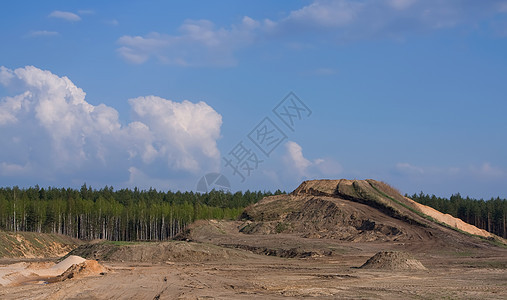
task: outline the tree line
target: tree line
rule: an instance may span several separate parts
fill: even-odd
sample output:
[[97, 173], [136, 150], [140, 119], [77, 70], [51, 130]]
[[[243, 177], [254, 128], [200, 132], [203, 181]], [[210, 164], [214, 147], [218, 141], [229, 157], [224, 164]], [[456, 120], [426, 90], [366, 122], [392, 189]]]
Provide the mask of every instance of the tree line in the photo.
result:
[[[190, 192], [165, 192], [154, 190], [124, 189], [116, 190], [107, 186], [98, 190], [84, 184], [79, 190], [68, 188], [42, 188], [38, 186], [27, 188], [10, 187], [0, 188], [0, 229], [10, 231], [27, 231], [63, 234], [84, 240], [103, 239], [118, 241], [151, 240], [162, 240], [171, 239], [193, 221], [201, 219], [236, 219], [247, 206], [257, 202], [264, 197], [283, 193], [279, 190], [274, 193], [257, 191], [235, 192], [212, 191], [205, 194]], [[507, 199], [493, 198], [487, 201], [461, 197], [459, 193], [446, 198], [421, 193], [408, 196], [418, 202], [461, 219], [466, 222], [507, 239]]]
[[433, 208], [443, 213], [449, 214], [477, 227], [488, 231], [504, 238], [507, 238], [507, 200], [498, 197], [485, 201], [482, 199], [478, 200], [467, 197], [463, 198], [459, 193], [451, 196], [450, 198], [444, 198], [421, 193], [408, 196], [415, 201]]
[[[239, 192], [233, 193], [214, 190], [205, 194], [190, 192], [165, 192], [154, 190], [124, 189], [116, 190], [107, 186], [99, 190], [93, 189], [84, 184], [80, 190], [68, 188], [42, 188], [38, 186], [21, 189], [17, 187], [0, 188], [0, 229], [11, 231], [26, 231], [62, 234], [85, 240], [104, 239], [116, 241], [159, 240], [171, 239], [189, 224], [198, 219], [236, 219], [245, 207], [273, 194], [269, 192]], [[279, 190], [274, 194], [282, 194]]]

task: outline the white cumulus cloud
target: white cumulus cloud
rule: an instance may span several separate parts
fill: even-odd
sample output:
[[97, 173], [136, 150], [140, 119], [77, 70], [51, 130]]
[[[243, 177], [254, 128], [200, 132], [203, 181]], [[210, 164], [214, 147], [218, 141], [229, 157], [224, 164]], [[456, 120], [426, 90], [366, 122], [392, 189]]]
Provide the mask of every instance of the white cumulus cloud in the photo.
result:
[[200, 172], [219, 168], [220, 158], [216, 140], [220, 137], [221, 115], [204, 102], [193, 103], [189, 101], [177, 102], [154, 96], [141, 97], [129, 100], [132, 109], [133, 121], [124, 126], [120, 124], [118, 110], [104, 104], [92, 105], [85, 100], [86, 93], [65, 76], [61, 77], [50, 72], [30, 66], [13, 70], [0, 66], [0, 83], [8, 88], [21, 91], [16, 96], [0, 98], [0, 126], [4, 146], [0, 156], [0, 165], [4, 176], [9, 170], [19, 172], [22, 166], [31, 166], [30, 170], [37, 173], [37, 166], [55, 174], [76, 172], [83, 169], [94, 171], [105, 169], [128, 175], [132, 166], [141, 172], [148, 170], [150, 165], [162, 166], [167, 175], [173, 171], [182, 172]]
[[[222, 122], [221, 116], [204, 102], [194, 103], [187, 101], [175, 102], [154, 96], [148, 96], [129, 100], [133, 110], [137, 126], [143, 123], [146, 127], [142, 129], [138, 128], [142, 134], [139, 138], [149, 142], [142, 152], [143, 160], [148, 163], [158, 157], [166, 158], [173, 168], [196, 171], [200, 169], [198, 157], [205, 157], [215, 160], [220, 160], [220, 154], [217, 148], [216, 140], [220, 137], [220, 129]], [[149, 134], [141, 132], [148, 130]]]
[[307, 159], [303, 156], [302, 147], [298, 144], [292, 141], [288, 141], [285, 145], [286, 146], [287, 154], [287, 158], [290, 164], [297, 170], [300, 175], [305, 176], [307, 175], [308, 167], [313, 164]]
[[304, 157], [302, 147], [294, 141], [288, 141], [285, 145], [286, 149], [286, 153], [284, 157], [284, 161], [291, 174], [295, 171], [298, 176], [307, 178], [311, 177], [320, 178], [339, 175], [342, 171], [341, 165], [333, 159], [329, 158], [318, 158], [312, 161], [311, 161]]

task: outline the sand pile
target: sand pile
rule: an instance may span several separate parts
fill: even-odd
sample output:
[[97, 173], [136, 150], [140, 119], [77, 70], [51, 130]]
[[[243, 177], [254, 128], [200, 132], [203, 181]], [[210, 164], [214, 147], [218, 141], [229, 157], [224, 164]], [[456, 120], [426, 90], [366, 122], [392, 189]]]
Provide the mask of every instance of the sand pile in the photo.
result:
[[393, 251], [382, 251], [377, 253], [359, 268], [370, 269], [399, 270], [426, 270], [422, 263], [407, 253], [403, 252]]
[[438, 221], [446, 224], [450, 226], [466, 232], [472, 234], [482, 236], [487, 238], [492, 237], [494, 235], [485, 230], [478, 228], [475, 226], [467, 223], [458, 218], [456, 218], [448, 214], [445, 214], [428, 206], [418, 203], [409, 198], [404, 198], [408, 201], [418, 210], [423, 213], [429, 216]]
[[51, 277], [60, 275], [72, 266], [76, 264], [79, 264], [85, 261], [85, 259], [79, 256], [71, 255], [62, 261], [48, 268], [35, 268], [29, 265], [27, 266], [27, 270], [30, 270], [34, 274], [45, 277]]
[[90, 276], [103, 274], [107, 271], [105, 267], [102, 266], [95, 261], [87, 260], [78, 256], [72, 255], [57, 264], [51, 265], [47, 263], [25, 263], [25, 262], [2, 266], [0, 266], [0, 286], [6, 286], [33, 283], [38, 283], [62, 281], [70, 278]]
[[68, 279], [76, 278], [80, 278], [84, 277], [89, 276], [103, 275], [107, 270], [104, 266], [100, 265], [97, 261], [91, 260], [86, 260], [81, 263], [75, 264], [70, 267], [61, 275], [57, 276], [56, 281], [64, 281]]

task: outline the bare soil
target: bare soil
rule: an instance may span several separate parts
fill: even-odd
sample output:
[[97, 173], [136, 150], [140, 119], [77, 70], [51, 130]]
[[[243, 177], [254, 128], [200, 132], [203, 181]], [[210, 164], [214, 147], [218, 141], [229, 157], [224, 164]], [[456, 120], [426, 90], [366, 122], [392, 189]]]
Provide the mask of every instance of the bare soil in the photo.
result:
[[507, 276], [505, 252], [501, 253], [503, 257], [495, 257], [492, 252], [487, 256], [475, 257], [476, 254], [464, 253], [444, 253], [421, 256], [421, 260], [428, 270], [375, 270], [358, 268], [378, 249], [370, 249], [361, 245], [357, 253], [315, 258], [283, 258], [272, 256], [259, 255], [213, 261], [187, 263], [183, 262], [163, 263], [114, 262], [104, 263], [111, 271], [104, 275], [73, 279], [45, 285], [28, 284], [21, 286], [0, 288], [0, 299], [304, 299], [433, 299], [437, 298], [462, 299], [504, 299], [507, 293], [506, 280]]
[[[48, 285], [29, 281], [22, 285], [0, 287], [0, 299], [309, 299], [507, 299], [507, 248], [502, 239], [494, 236], [483, 236], [468, 224], [462, 224], [432, 211], [418, 206], [402, 196], [393, 188], [376, 181], [325, 180], [305, 182], [291, 194], [269, 197], [246, 209], [240, 221], [198, 221], [193, 224], [174, 241], [154, 243], [116, 243], [97, 241], [79, 247], [70, 253], [98, 262], [108, 270], [81, 278], [81, 265], [74, 266], [70, 272], [73, 276], [63, 275], [62, 280]], [[14, 268], [27, 263], [44, 268], [47, 262], [39, 260], [29, 262], [10, 260], [5, 268]]]

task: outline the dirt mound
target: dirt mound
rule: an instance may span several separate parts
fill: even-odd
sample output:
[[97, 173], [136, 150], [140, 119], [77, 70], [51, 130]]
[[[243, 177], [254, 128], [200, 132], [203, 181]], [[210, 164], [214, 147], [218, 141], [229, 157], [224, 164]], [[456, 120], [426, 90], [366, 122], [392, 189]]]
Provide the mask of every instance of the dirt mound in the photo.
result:
[[405, 252], [391, 251], [382, 251], [377, 253], [365, 262], [360, 268], [365, 269], [397, 270], [426, 270], [422, 263]]
[[30, 232], [8, 232], [0, 231], [0, 258], [44, 258], [61, 257], [82, 243], [81, 241], [67, 236], [55, 234], [50, 234]]
[[68, 254], [77, 255], [90, 259], [104, 261], [114, 261], [119, 262], [123, 261], [136, 262], [162, 263], [167, 261], [188, 262], [212, 261], [229, 259], [237, 257], [243, 257], [244, 254], [237, 250], [232, 249], [228, 249], [213, 245], [179, 241], [157, 242], [124, 242], [114, 243], [116, 242], [103, 241], [103, 242], [87, 244], [79, 247]]
[[423, 226], [420, 222], [411, 215], [402, 213], [400, 209], [389, 204], [391, 199], [386, 199], [366, 181], [333, 180], [304, 181], [292, 194], [267, 197], [249, 207], [242, 214], [241, 218], [249, 222], [240, 231], [249, 234], [276, 234], [281, 233], [298, 234], [302, 237], [311, 238], [329, 238], [355, 242], [366, 241], [398, 241], [410, 239], [417, 234], [408, 229], [405, 221]]
[[295, 234], [307, 238], [327, 238], [357, 242], [386, 241], [407, 241], [437, 239], [443, 240], [452, 234], [452, 241], [458, 243], [462, 240], [469, 241], [469, 237], [464, 238], [460, 230], [471, 234], [501, 241], [501, 239], [462, 221], [415, 202], [403, 196], [395, 189], [385, 183], [373, 180], [317, 180], [305, 181], [295, 190], [291, 194], [266, 197], [257, 203], [246, 208], [240, 218], [246, 222], [240, 231], [247, 234]]
[[104, 266], [100, 265], [97, 261], [91, 260], [86, 260], [78, 264], [74, 264], [68, 268], [65, 272], [60, 275], [56, 277], [56, 281], [63, 281], [74, 278], [80, 278], [90, 276], [103, 275], [108, 270]]
[[394, 220], [365, 205], [350, 202], [338, 203], [335, 198], [325, 197], [317, 198], [313, 196], [296, 196], [290, 195], [271, 203], [263, 203], [247, 212], [248, 221], [240, 231], [249, 234], [264, 234], [295, 233], [308, 238], [330, 238], [348, 241], [399, 240], [406, 238], [407, 234], [399, 224]]

